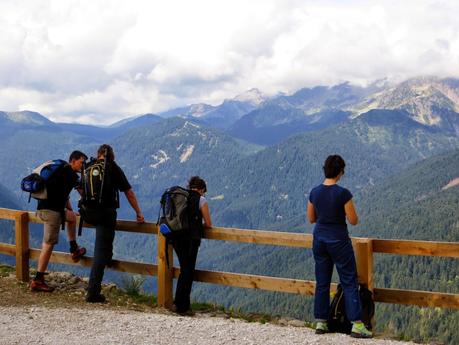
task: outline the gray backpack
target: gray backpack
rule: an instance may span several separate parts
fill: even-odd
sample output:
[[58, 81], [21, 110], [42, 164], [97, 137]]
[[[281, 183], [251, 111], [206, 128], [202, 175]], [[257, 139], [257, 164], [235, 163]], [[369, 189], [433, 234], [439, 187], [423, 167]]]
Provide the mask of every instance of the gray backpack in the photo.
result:
[[166, 190], [161, 197], [160, 206], [160, 213], [158, 219], [158, 225], [160, 225], [160, 232], [167, 238], [173, 238], [185, 234], [189, 228], [189, 201], [190, 191], [179, 186], [175, 186]]

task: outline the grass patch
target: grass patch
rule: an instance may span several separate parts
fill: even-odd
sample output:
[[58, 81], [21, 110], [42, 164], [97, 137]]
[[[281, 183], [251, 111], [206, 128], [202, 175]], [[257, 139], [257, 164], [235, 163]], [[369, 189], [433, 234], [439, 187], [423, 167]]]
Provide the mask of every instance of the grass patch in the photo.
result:
[[123, 294], [130, 298], [132, 302], [137, 304], [146, 305], [153, 307], [157, 306], [157, 297], [152, 294], [147, 294], [143, 291], [142, 287], [146, 279], [146, 278], [141, 275], [130, 275], [127, 277], [122, 279], [122, 284], [121, 291], [117, 290], [119, 297]]
[[0, 275], [1, 277], [5, 277], [9, 275], [10, 273], [15, 272], [15, 268], [14, 267], [2, 264], [0, 264]]

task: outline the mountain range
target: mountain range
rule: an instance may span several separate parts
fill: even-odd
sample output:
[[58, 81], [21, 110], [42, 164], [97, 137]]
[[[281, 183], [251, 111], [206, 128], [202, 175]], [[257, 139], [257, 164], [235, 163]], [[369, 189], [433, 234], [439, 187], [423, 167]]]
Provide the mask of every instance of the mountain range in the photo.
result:
[[[107, 142], [114, 146], [117, 161], [129, 177], [148, 221], [156, 221], [160, 194], [171, 185], [184, 185], [191, 175], [201, 175], [209, 184], [207, 196], [215, 225], [221, 226], [302, 232], [313, 230], [305, 221], [305, 211], [309, 190], [323, 180], [322, 163], [329, 154], [341, 154], [347, 162], [346, 171], [341, 183], [352, 191], [363, 224], [352, 229], [351, 235], [374, 237], [458, 241], [457, 206], [459, 202], [459, 79], [424, 77], [409, 80], [393, 85], [384, 80], [362, 88], [345, 83], [329, 87], [321, 86], [302, 89], [290, 95], [264, 96], [256, 89], [217, 105], [197, 104], [160, 113], [135, 116], [106, 127], [89, 125], [56, 123], [35, 112], [0, 112], [0, 183], [0, 202], [10, 200], [19, 207], [33, 208], [19, 189], [19, 181], [41, 162], [53, 158], [66, 158], [72, 150], [79, 149], [92, 156], [100, 143]], [[313, 279], [313, 264], [310, 251], [204, 241], [197, 264], [203, 268]], [[452, 262], [420, 258], [408, 259], [393, 256], [376, 263], [377, 286], [437, 289], [458, 292], [459, 285], [457, 267]], [[198, 284], [194, 294], [201, 299], [249, 309], [291, 314], [297, 317], [309, 317], [311, 304], [295, 297]], [[145, 245], [146, 238], [140, 235], [118, 234], [115, 246], [115, 255], [132, 259], [149, 260], [151, 248]], [[383, 308], [380, 313], [387, 319], [394, 310], [414, 324], [426, 320], [411, 310]], [[120, 218], [132, 219], [132, 212], [123, 198]], [[444, 314], [441, 318], [453, 328], [458, 314]], [[81, 241], [89, 249], [92, 245], [92, 233], [85, 233]], [[418, 279], [409, 269], [417, 266]], [[395, 268], [393, 272], [383, 269], [385, 264]]]

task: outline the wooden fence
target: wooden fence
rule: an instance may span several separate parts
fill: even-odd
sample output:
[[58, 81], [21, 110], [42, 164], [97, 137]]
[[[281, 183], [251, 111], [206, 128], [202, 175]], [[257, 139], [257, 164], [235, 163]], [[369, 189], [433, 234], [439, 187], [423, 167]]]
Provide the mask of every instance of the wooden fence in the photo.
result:
[[[359, 281], [367, 285], [374, 293], [374, 298], [376, 302], [459, 309], [459, 294], [383, 288], [375, 287], [373, 277], [373, 253], [381, 253], [459, 258], [459, 242], [443, 242], [400, 240], [389, 240], [365, 238], [352, 238], [356, 256]], [[197, 270], [195, 276], [194, 281], [238, 287], [283, 292], [304, 295], [314, 295], [315, 282], [305, 280], [213, 271]], [[29, 247], [29, 223], [43, 223], [33, 212], [20, 211], [0, 208], [0, 219], [11, 220], [15, 222], [16, 245], [0, 243], [0, 254], [16, 256], [16, 272], [18, 280], [29, 282], [29, 259], [37, 260], [41, 250]], [[172, 266], [168, 267], [167, 262], [164, 236], [158, 236], [157, 255], [157, 264], [153, 264], [114, 260], [112, 268], [114, 270], [158, 277], [158, 305], [166, 307], [171, 306], [173, 299], [173, 279], [178, 277], [180, 269]], [[211, 240], [233, 241], [237, 242], [303, 248], [312, 248], [312, 235], [295, 233], [238, 229], [230, 228], [214, 228], [205, 232], [205, 238]], [[158, 235], [157, 225], [151, 223], [139, 225], [131, 221], [119, 220], [117, 224], [117, 230], [131, 232]], [[67, 253], [53, 252], [50, 262], [75, 265]], [[92, 257], [85, 257], [76, 265], [91, 266]], [[167, 251], [169, 263], [173, 263], [173, 252], [171, 248]], [[332, 283], [332, 289], [336, 289], [336, 285]]]

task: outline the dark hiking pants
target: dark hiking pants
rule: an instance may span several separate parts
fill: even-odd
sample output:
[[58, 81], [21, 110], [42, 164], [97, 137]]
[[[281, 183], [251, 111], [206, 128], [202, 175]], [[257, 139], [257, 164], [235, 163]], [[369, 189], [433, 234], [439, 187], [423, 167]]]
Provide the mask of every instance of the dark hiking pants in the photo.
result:
[[190, 309], [190, 298], [197, 256], [200, 243], [200, 239], [173, 239], [172, 244], [178, 258], [180, 266], [180, 274], [177, 282], [174, 302], [177, 307], [177, 311], [182, 312], [186, 311]]
[[88, 296], [98, 296], [101, 291], [101, 284], [103, 279], [105, 267], [111, 263], [113, 252], [113, 243], [115, 235], [116, 217], [116, 210], [112, 209], [105, 210], [106, 216], [106, 223], [96, 226], [96, 234], [94, 250], [94, 256], [89, 279], [88, 290]]
[[335, 264], [343, 290], [345, 301], [345, 309], [347, 317], [351, 321], [361, 320], [361, 304], [359, 295], [356, 265], [352, 244], [350, 239], [340, 240], [327, 240], [319, 239], [314, 237], [313, 242], [313, 254], [315, 261], [315, 266], [316, 286], [314, 304], [314, 315], [317, 320], [327, 320], [329, 315], [330, 295], [330, 286], [333, 270], [333, 265]]

